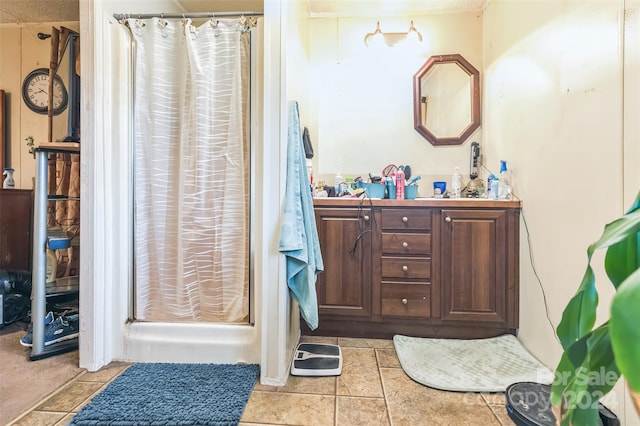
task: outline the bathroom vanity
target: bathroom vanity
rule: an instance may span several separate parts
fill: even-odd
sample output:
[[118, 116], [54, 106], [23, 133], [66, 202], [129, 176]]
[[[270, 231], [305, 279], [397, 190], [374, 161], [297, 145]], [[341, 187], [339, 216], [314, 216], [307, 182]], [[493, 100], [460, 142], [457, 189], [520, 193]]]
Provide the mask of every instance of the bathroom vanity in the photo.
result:
[[397, 334], [425, 337], [468, 338], [490, 337], [514, 332], [518, 328], [519, 258], [519, 218], [521, 205], [519, 201], [493, 201], [482, 199], [424, 199], [408, 200], [315, 198], [314, 203], [315, 216], [324, 264], [324, 272], [318, 275], [316, 286], [318, 296], [319, 328], [311, 332], [302, 320], [303, 334], [350, 337], [390, 338]]

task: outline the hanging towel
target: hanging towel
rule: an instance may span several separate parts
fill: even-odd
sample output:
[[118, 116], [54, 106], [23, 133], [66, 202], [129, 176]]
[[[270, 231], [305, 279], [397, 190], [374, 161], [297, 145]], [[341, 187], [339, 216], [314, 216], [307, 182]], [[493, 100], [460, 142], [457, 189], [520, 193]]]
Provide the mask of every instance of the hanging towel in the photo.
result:
[[302, 316], [311, 330], [317, 329], [318, 323], [318, 305], [315, 285], [317, 274], [323, 271], [323, 265], [313, 208], [312, 198], [307, 174], [305, 156], [300, 128], [298, 105], [296, 101], [290, 101], [289, 106], [287, 161], [287, 174], [285, 196], [284, 214], [282, 220], [279, 247], [279, 251], [286, 256], [286, 266], [287, 284], [293, 298], [298, 302]]
[[306, 159], [312, 159], [314, 155], [314, 152], [310, 137], [309, 132], [307, 127], [304, 127], [303, 134], [303, 142], [305, 154]]

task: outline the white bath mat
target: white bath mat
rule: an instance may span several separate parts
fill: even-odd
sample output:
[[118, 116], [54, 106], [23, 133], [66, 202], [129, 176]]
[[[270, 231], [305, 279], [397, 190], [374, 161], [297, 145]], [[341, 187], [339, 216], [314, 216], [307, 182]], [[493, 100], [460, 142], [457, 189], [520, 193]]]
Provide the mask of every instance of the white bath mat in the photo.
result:
[[395, 335], [393, 341], [401, 365], [406, 374], [419, 383], [433, 388], [450, 391], [491, 392], [504, 392], [511, 383], [527, 381], [549, 384], [553, 381], [553, 372], [532, 356], [513, 335], [505, 335], [493, 338], [467, 340], [451, 339], [416, 338], [399, 335]]

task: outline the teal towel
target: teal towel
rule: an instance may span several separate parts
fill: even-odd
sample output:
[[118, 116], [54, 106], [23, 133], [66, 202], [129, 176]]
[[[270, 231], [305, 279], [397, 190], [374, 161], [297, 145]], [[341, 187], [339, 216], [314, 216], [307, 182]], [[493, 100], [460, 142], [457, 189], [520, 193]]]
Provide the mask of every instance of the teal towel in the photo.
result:
[[323, 265], [315, 219], [309, 180], [307, 173], [299, 116], [298, 103], [290, 100], [289, 107], [287, 161], [287, 173], [284, 212], [281, 225], [279, 251], [286, 256], [286, 266], [287, 284], [293, 298], [298, 302], [302, 316], [312, 331], [318, 327], [318, 312], [317, 297], [315, 285], [317, 274], [323, 271]]

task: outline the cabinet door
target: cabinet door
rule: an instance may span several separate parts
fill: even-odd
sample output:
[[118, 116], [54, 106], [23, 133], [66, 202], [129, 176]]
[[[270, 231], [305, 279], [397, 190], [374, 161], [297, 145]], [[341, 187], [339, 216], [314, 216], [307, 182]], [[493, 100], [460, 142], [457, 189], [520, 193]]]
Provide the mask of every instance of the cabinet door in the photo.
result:
[[371, 246], [372, 228], [371, 213], [369, 209], [327, 208], [315, 208], [315, 214], [320, 244], [324, 265], [324, 270], [318, 277], [316, 286], [317, 290], [319, 311], [320, 315], [344, 315], [361, 317], [370, 315], [371, 295]]
[[15, 270], [31, 270], [31, 247], [32, 243], [31, 239], [33, 194], [31, 190], [9, 189], [0, 189], [0, 269]]
[[469, 210], [443, 209], [440, 216], [441, 232], [441, 295], [442, 299], [441, 314], [443, 320], [448, 320], [480, 322], [488, 326], [513, 327], [517, 326], [517, 298], [517, 284], [518, 250], [512, 242], [514, 236], [509, 234], [518, 228], [513, 223], [515, 214], [510, 210]]

